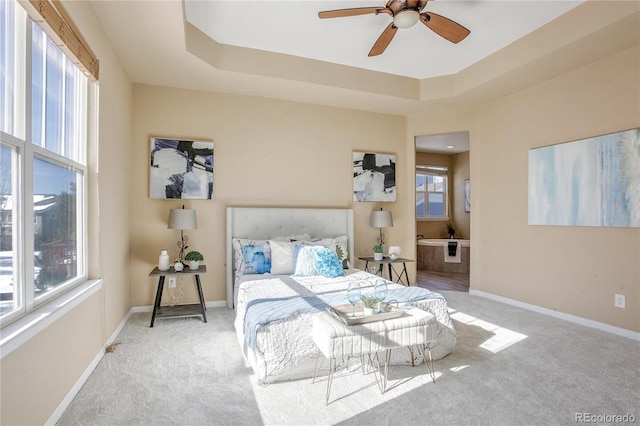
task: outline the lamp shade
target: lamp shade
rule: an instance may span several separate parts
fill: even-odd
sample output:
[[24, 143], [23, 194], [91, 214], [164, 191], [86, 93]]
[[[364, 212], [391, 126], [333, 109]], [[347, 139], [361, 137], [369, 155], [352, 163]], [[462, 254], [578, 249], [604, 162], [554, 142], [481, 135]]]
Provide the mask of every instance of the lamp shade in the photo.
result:
[[171, 209], [168, 222], [168, 229], [173, 229], [186, 230], [197, 229], [196, 211], [191, 209], [186, 209]]
[[393, 226], [393, 222], [392, 215], [390, 211], [376, 210], [378, 211], [372, 211], [370, 218], [370, 226], [376, 228], [385, 228]]

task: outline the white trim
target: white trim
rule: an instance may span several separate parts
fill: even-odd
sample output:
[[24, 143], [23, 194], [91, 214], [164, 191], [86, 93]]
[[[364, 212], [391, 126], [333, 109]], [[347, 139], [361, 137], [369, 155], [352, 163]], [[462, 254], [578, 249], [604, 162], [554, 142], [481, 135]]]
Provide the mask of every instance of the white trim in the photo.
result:
[[561, 319], [581, 325], [597, 329], [634, 340], [640, 341], [640, 333], [607, 324], [568, 314], [511, 299], [477, 290], [469, 290], [470, 295], [482, 297], [507, 304], [532, 311]]
[[62, 416], [78, 393], [102, 359], [106, 352], [106, 348], [113, 343], [124, 327], [135, 309], [131, 309], [125, 316], [104, 345], [76, 382], [58, 405], [44, 424], [47, 425], [55, 425]]
[[0, 360], [36, 335], [45, 329], [58, 319], [70, 311], [103, 287], [103, 279], [94, 280], [88, 281], [27, 314], [14, 322], [8, 325], [0, 330]]

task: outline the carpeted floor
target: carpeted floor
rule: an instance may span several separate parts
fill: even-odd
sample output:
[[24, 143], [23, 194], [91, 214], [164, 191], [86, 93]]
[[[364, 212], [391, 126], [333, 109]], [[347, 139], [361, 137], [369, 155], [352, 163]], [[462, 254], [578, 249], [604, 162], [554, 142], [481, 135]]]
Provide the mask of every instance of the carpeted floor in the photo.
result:
[[624, 419], [610, 416], [632, 416], [636, 423], [640, 421], [640, 343], [635, 341], [464, 293], [442, 291], [450, 306], [458, 337], [455, 352], [435, 363], [437, 383], [432, 383], [423, 364], [416, 367], [391, 366], [388, 391], [382, 396], [370, 375], [357, 372], [343, 372], [334, 379], [330, 405], [324, 405], [326, 382], [324, 377], [314, 384], [304, 380], [258, 386], [250, 370], [245, 367], [233, 327], [233, 312], [222, 308], [208, 310], [209, 324], [195, 318], [157, 320], [154, 328], [149, 328], [150, 313], [134, 314], [116, 340], [115, 351], [106, 355], [59, 421], [59, 425], [381, 425], [489, 425], [607, 423]]

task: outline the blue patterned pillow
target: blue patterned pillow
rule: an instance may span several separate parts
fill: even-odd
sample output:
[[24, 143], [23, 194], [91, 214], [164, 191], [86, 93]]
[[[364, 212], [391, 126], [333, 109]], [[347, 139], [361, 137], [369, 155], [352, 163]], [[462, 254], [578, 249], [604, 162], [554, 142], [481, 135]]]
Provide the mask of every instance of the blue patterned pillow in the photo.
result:
[[271, 269], [271, 252], [268, 243], [264, 244], [248, 245], [242, 246], [244, 262], [244, 274], [260, 274], [269, 273]]
[[316, 251], [315, 263], [318, 274], [330, 278], [341, 276], [344, 274], [342, 263], [334, 251], [323, 246]]

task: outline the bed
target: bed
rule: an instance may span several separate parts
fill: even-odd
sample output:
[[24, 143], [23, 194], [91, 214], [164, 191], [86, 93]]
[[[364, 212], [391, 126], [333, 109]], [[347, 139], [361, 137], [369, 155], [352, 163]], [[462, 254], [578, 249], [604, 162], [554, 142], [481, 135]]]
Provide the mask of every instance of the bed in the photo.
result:
[[[260, 383], [304, 378], [313, 376], [313, 365], [318, 352], [311, 336], [313, 316], [325, 311], [327, 307], [346, 303], [346, 289], [350, 281], [359, 282], [363, 293], [372, 292], [378, 276], [352, 268], [354, 256], [353, 210], [348, 209], [267, 208], [228, 207], [227, 212], [226, 253], [227, 267], [227, 306], [236, 312], [234, 324], [239, 342], [248, 365], [252, 368]], [[387, 300], [418, 307], [434, 314], [438, 323], [438, 338], [430, 348], [434, 359], [439, 359], [452, 352], [456, 341], [456, 334], [444, 299], [440, 294], [416, 287], [406, 287], [388, 281], [389, 293]], [[330, 251], [330, 272], [303, 269], [308, 255], [317, 257]], [[407, 349], [392, 350], [391, 364], [406, 364], [417, 361]], [[339, 260], [340, 272], [336, 271], [335, 257]], [[296, 263], [290, 259], [295, 250]]]

